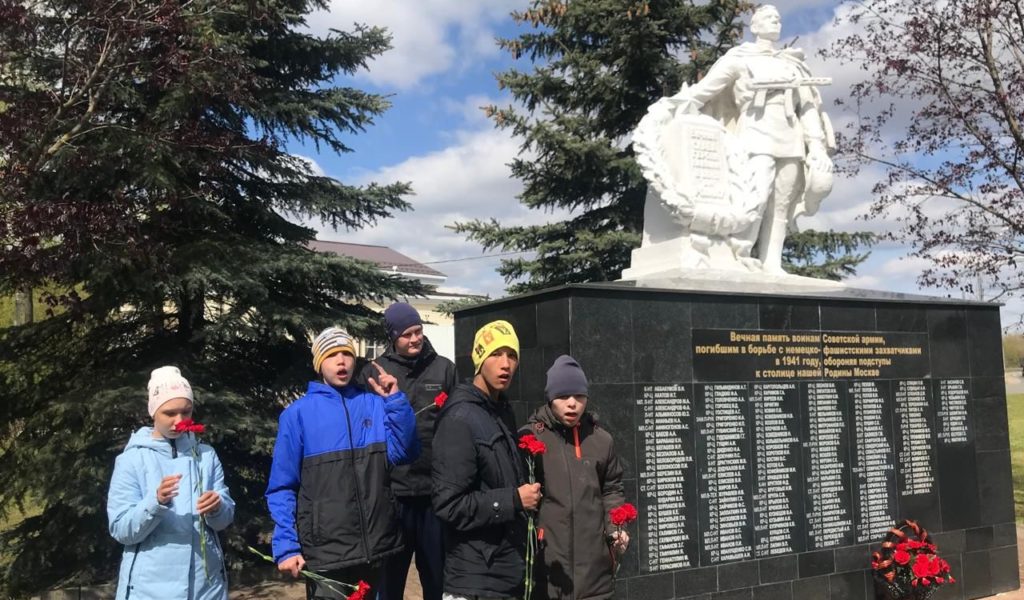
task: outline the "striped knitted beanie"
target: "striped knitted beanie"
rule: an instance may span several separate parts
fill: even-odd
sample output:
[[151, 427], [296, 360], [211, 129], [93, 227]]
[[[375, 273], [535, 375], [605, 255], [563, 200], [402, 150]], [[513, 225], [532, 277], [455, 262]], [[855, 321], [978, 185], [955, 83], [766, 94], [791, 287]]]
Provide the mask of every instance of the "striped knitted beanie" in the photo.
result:
[[353, 338], [343, 329], [336, 327], [328, 327], [318, 334], [313, 341], [312, 346], [313, 366], [315, 371], [319, 373], [324, 360], [330, 356], [340, 351], [347, 352], [352, 356], [356, 356], [355, 345]]

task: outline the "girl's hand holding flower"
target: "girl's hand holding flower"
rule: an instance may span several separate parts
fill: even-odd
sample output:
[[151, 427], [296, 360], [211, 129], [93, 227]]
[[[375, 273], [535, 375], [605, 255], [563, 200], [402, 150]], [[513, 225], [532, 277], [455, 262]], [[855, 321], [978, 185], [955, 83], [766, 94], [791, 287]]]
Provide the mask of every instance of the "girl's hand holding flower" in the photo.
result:
[[220, 495], [215, 491], [211, 490], [204, 493], [199, 497], [196, 508], [199, 515], [204, 516], [210, 513], [215, 513], [220, 509], [222, 501]]

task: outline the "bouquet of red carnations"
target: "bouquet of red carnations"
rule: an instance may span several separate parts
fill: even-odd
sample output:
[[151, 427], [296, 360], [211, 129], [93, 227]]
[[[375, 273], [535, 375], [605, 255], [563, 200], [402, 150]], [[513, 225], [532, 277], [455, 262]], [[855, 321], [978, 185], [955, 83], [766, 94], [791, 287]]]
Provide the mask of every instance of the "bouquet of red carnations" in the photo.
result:
[[907, 520], [888, 531], [879, 550], [872, 554], [872, 570], [879, 595], [887, 600], [926, 600], [938, 587], [955, 583], [949, 564], [937, 554], [937, 547], [931, 542], [927, 532], [914, 521]]

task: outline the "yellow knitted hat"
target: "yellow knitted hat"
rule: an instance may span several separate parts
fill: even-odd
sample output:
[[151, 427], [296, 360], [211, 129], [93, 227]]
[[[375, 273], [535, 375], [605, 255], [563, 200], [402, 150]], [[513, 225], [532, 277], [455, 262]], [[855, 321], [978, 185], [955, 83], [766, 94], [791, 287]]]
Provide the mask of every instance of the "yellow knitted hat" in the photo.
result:
[[481, 366], [485, 359], [495, 351], [503, 347], [512, 348], [518, 357], [520, 350], [518, 336], [511, 324], [503, 320], [497, 320], [489, 323], [480, 328], [475, 335], [471, 355], [475, 369], [474, 374], [479, 373]]

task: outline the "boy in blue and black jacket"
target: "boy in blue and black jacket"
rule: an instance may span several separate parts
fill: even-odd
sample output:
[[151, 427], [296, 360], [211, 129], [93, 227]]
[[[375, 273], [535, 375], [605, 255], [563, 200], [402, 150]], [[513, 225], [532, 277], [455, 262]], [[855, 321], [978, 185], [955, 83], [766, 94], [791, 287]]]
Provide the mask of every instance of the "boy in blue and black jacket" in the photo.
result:
[[[331, 327], [320, 333], [313, 342], [313, 367], [322, 376], [322, 382], [310, 382], [306, 393], [281, 413], [267, 492], [268, 505], [274, 522], [273, 553], [279, 569], [297, 577], [304, 567], [332, 579], [352, 584], [362, 580], [376, 587], [382, 559], [404, 549], [390, 488], [389, 465], [409, 464], [421, 452], [412, 408], [393, 377], [380, 370], [378, 377], [366, 380], [372, 392], [350, 383], [355, 372], [354, 340], [343, 330]], [[342, 597], [314, 581], [307, 581], [307, 599], [334, 599]]]

